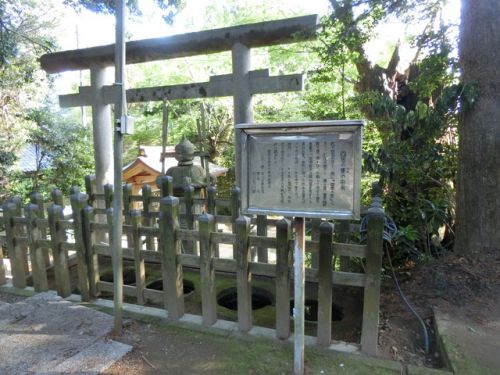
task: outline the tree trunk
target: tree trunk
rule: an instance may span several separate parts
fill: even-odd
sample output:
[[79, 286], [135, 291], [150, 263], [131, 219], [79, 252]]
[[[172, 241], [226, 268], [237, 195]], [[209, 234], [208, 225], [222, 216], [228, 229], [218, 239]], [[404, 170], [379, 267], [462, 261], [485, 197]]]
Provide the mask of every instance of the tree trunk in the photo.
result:
[[460, 61], [463, 73], [462, 78], [464, 84], [476, 83], [479, 95], [471, 108], [464, 106], [459, 125], [459, 164], [457, 194], [457, 218], [455, 250], [462, 253], [480, 251], [486, 248], [500, 248], [500, 105], [500, 2], [494, 1], [462, 0], [462, 17], [460, 41]]

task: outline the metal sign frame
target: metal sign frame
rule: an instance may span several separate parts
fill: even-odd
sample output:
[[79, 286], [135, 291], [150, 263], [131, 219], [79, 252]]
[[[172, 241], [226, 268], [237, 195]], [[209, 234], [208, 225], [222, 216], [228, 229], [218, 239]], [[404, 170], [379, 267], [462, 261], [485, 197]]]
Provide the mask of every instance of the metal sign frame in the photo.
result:
[[[314, 218], [343, 219], [345, 220], [360, 219], [360, 197], [362, 129], [365, 123], [361, 120], [336, 120], [334, 121], [320, 121], [285, 123], [243, 124], [236, 125], [236, 139], [239, 144], [242, 154], [240, 169], [241, 173], [241, 194], [242, 211], [247, 214], [274, 215]], [[278, 203], [272, 207], [268, 207], [252, 204], [250, 182], [251, 184], [250, 174], [253, 169], [250, 164], [249, 149], [249, 142], [253, 136], [266, 137], [288, 137], [292, 140], [298, 136], [312, 137], [320, 135], [328, 136], [352, 133], [352, 161], [351, 165], [352, 187], [352, 198], [348, 209], [336, 209], [334, 205], [319, 209], [313, 204], [311, 210], [293, 209], [293, 203], [289, 204]], [[299, 176], [305, 179], [306, 176]]]

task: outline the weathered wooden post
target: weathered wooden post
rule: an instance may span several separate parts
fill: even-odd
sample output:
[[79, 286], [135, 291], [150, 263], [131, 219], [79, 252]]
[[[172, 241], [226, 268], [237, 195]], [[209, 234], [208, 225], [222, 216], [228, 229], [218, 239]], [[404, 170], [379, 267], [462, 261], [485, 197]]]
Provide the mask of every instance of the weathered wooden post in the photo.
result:
[[184, 312], [183, 281], [183, 274], [182, 265], [178, 259], [180, 252], [180, 242], [177, 237], [179, 228], [179, 199], [171, 196], [160, 199], [160, 246], [162, 265], [163, 291], [166, 295], [165, 300], [165, 307], [168, 311], [168, 319], [173, 320], [178, 320], [183, 316]]
[[173, 178], [170, 176], [164, 175], [166, 176], [161, 176], [157, 181], [157, 185], [160, 189], [161, 198], [162, 197], [173, 196]]
[[[30, 202], [38, 206], [39, 210], [36, 210], [37, 214], [37, 218], [42, 220], [45, 219], [44, 204], [44, 200], [41, 194], [37, 192], [30, 193]], [[46, 267], [50, 266], [50, 258], [49, 249], [45, 248], [41, 250], [43, 255]], [[40, 232], [40, 239], [46, 239], [47, 235], [46, 228], [39, 228]]]
[[276, 222], [276, 234], [277, 238], [276, 259], [276, 334], [278, 339], [287, 340], [290, 335], [290, 277], [291, 255], [290, 249], [291, 229], [291, 224], [289, 220], [283, 219]]
[[[142, 212], [143, 218], [143, 225], [147, 227], [153, 227], [155, 221], [151, 214], [151, 199], [152, 195], [151, 186], [147, 183], [142, 186], [142, 198], [143, 208]], [[146, 249], [152, 250], [156, 250], [154, 236], [147, 235], [146, 238]]]
[[17, 229], [14, 218], [18, 212], [16, 203], [10, 202], [6, 202], [3, 207], [6, 238], [6, 242], [8, 253], [11, 263], [11, 270], [13, 281], [13, 286], [17, 288], [24, 288], [27, 286], [26, 281], [26, 274], [25, 259], [22, 253], [23, 249], [16, 243]]
[[[14, 241], [16, 251], [19, 255], [24, 265], [25, 275], [28, 275], [30, 272], [28, 260], [28, 249], [26, 241]], [[23, 212], [22, 201], [20, 197], [17, 196], [10, 199], [10, 200], [15, 206], [15, 210], [12, 217], [19, 218], [23, 218]], [[25, 236], [26, 234], [25, 227], [20, 223], [16, 223], [17, 219], [13, 219], [14, 221], [14, 237]]]
[[48, 217], [52, 248], [52, 252], [54, 260], [54, 266], [56, 286], [58, 295], [64, 298], [69, 296], [71, 293], [71, 288], [68, 261], [66, 251], [61, 247], [65, 239], [65, 230], [59, 221], [64, 219], [63, 210], [61, 206], [55, 204], [48, 207]]
[[[210, 185], [207, 189], [207, 209], [208, 213], [214, 216], [215, 225], [215, 231], [217, 231], [217, 222], [216, 218], [217, 212], [216, 204], [217, 190], [216, 186], [212, 185]], [[215, 244], [214, 246], [215, 250], [215, 254], [214, 256], [218, 258], [219, 256], [219, 244]]]
[[82, 193], [78, 193], [70, 196], [71, 206], [72, 206], [73, 226], [75, 238], [75, 242], [77, 262], [78, 284], [82, 300], [82, 301], [86, 302], [90, 301], [89, 281], [88, 258], [87, 249], [85, 245], [83, 211], [87, 203], [87, 195]]
[[93, 175], [86, 175], [85, 178], [85, 191], [87, 195], [88, 199], [87, 204], [93, 207], [94, 206], [96, 190], [96, 177]]
[[[133, 206], [132, 199], [132, 184], [125, 184], [122, 186], [123, 208], [123, 215], [124, 217], [123, 224], [127, 225], [131, 225], [130, 214]], [[131, 234], [127, 232], [127, 246], [131, 249], [133, 246], [133, 239]]]
[[319, 229], [318, 280], [318, 301], [317, 342], [319, 346], [329, 347], [331, 342], [332, 310], [332, 282], [333, 270], [332, 266], [333, 248], [333, 227], [331, 223], [327, 222], [322, 222]]
[[38, 205], [31, 203], [25, 207], [25, 211], [27, 232], [28, 246], [31, 263], [33, 282], [34, 288], [36, 292], [43, 292], [48, 290], [48, 284], [46, 268], [46, 260], [44, 256], [44, 253], [40, 247], [38, 242], [42, 237], [41, 230], [37, 224], [37, 220], [40, 216], [39, 211], [42, 211]]
[[[320, 235], [320, 229], [319, 229], [322, 222], [322, 220], [320, 219], [314, 218], [310, 220], [311, 226], [311, 239], [314, 241], [319, 241]], [[314, 252], [311, 256], [311, 268], [313, 268], [318, 269], [319, 263], [319, 254], [315, 253]]]
[[202, 307], [202, 321], [204, 326], [211, 326], [216, 322], [217, 318], [216, 285], [215, 280], [214, 246], [210, 236], [215, 230], [215, 223], [214, 216], [210, 214], [203, 214], [198, 217], [198, 221], [200, 238], [200, 272]]
[[92, 206], [88, 205], [83, 208], [83, 214], [82, 218], [83, 222], [82, 229], [83, 227], [83, 240], [85, 248], [86, 260], [88, 267], [89, 293], [90, 300], [97, 298], [99, 294], [98, 283], [100, 279], [98, 255], [94, 249], [94, 245], [96, 242], [96, 232], [92, 228], [91, 223], [95, 221], [95, 216], [94, 209]]
[[132, 210], [130, 213], [130, 217], [132, 228], [131, 239], [132, 237], [132, 246], [134, 254], [135, 279], [136, 281], [136, 293], [137, 303], [143, 306], [145, 302], [144, 298], [145, 280], [145, 264], [144, 260], [141, 255], [141, 251], [142, 243], [140, 234], [141, 220], [141, 212], [137, 210]]
[[363, 317], [361, 341], [361, 348], [364, 353], [375, 356], [377, 354], [378, 338], [378, 326], [379, 320], [381, 271], [383, 250], [383, 232], [385, 216], [381, 198], [375, 196], [368, 211], [367, 244], [367, 252], [365, 272], [366, 272], [366, 281], [364, 294]]
[[240, 331], [247, 332], [252, 328], [252, 305], [251, 274], [249, 269], [250, 253], [249, 245], [250, 223], [250, 218], [241, 215], [235, 222], [236, 231], [235, 254], [237, 269], [237, 304], [238, 324]]
[[231, 208], [232, 226], [232, 230], [234, 234], [236, 231], [235, 223], [237, 218], [241, 215], [241, 190], [238, 186], [234, 186], [231, 190]]
[[[338, 239], [339, 243], [347, 243], [349, 239], [350, 226], [350, 222], [346, 220], [340, 220], [335, 223], [334, 229]], [[341, 272], [349, 272], [351, 267], [350, 265], [351, 259], [347, 256], [340, 256], [339, 259], [340, 266], [339, 267]]]
[[113, 185], [111, 184], [106, 184], [104, 187], [104, 197], [105, 209], [107, 210], [113, 207], [112, 206], [112, 205], [114, 193]]
[[106, 217], [106, 221], [108, 226], [108, 239], [109, 245], [111, 248], [113, 240], [112, 236], [113, 214], [113, 209], [112, 204], [114, 197], [114, 190], [113, 185], [107, 183], [104, 187], [104, 196]]
[[63, 195], [61, 190], [59, 189], [53, 189], [51, 193], [52, 202], [57, 205], [61, 206], [62, 207], [64, 206], [63, 199]]
[[[256, 221], [257, 229], [257, 236], [263, 236], [263, 237], [267, 236], [267, 216], [265, 215], [257, 215]], [[264, 263], [268, 263], [268, 251], [267, 247], [259, 246], [257, 248], [257, 258], [258, 262]]]

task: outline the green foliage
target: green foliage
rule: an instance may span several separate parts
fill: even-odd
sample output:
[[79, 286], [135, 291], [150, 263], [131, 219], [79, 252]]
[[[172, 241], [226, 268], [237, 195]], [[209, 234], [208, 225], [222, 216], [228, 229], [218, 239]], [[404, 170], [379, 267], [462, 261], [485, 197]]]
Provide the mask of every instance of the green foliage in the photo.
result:
[[17, 171], [10, 174], [11, 194], [21, 196], [26, 198], [31, 191], [39, 191], [48, 199], [52, 190], [57, 187], [67, 195], [71, 186], [83, 186], [85, 175], [93, 173], [93, 148], [90, 129], [84, 129], [81, 125], [70, 118], [65, 118], [44, 108], [28, 112], [27, 119], [31, 124], [25, 144], [36, 148], [36, 170], [28, 173]]
[[55, 13], [50, 3], [32, 0], [24, 0], [10, 1], [0, 0], [0, 144], [0, 201], [9, 193], [10, 185], [8, 177], [15, 162], [26, 135], [24, 128], [24, 114], [26, 110], [42, 100], [46, 93], [47, 85], [46, 77], [38, 71], [39, 64], [37, 60], [40, 54], [50, 51], [54, 48], [54, 39], [51, 35]]
[[[72, 7], [78, 10], [79, 9], [84, 8], [97, 13], [102, 13], [115, 14], [116, 4], [115, 0], [64, 0], [64, 4]], [[155, 2], [162, 12], [162, 16], [165, 21], [170, 24], [177, 13], [184, 5], [184, 0], [155, 0]], [[126, 0], [126, 5], [130, 12], [134, 16], [142, 16], [138, 0]]]
[[[322, 20], [322, 28], [319, 34], [322, 45], [318, 50], [323, 64], [311, 81], [322, 85], [322, 89], [307, 96], [307, 112], [318, 119], [363, 117], [369, 120], [364, 132], [362, 193], [363, 203], [367, 203], [368, 189], [372, 181], [378, 179], [383, 185], [385, 210], [394, 219], [400, 230], [393, 242], [396, 247], [396, 259], [425, 257], [437, 254], [452, 245], [454, 220], [454, 189], [457, 167], [457, 147], [456, 124], [460, 108], [474, 102], [474, 89], [455, 84], [457, 76], [456, 62], [452, 56], [452, 43], [448, 39], [449, 32], [448, 25], [436, 23], [443, 0], [408, 0], [393, 2], [378, 0], [362, 0], [357, 2], [345, 1], [332, 1], [332, 15]], [[403, 73], [397, 72], [399, 50], [395, 49], [385, 68], [370, 62], [365, 52], [365, 44], [373, 38], [377, 25], [396, 15], [401, 20], [426, 22], [421, 33], [410, 38], [417, 52], [411, 66]]]

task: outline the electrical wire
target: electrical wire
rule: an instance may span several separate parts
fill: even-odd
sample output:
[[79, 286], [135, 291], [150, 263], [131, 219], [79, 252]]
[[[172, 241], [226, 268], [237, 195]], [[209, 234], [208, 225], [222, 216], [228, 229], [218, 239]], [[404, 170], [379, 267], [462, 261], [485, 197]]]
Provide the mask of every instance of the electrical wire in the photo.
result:
[[[429, 337], [426, 325], [422, 318], [419, 315], [409, 301], [401, 289], [393, 267], [392, 262], [387, 246], [385, 246], [385, 250], [389, 263], [395, 285], [401, 298], [413, 315], [415, 316], [422, 328], [425, 354], [429, 354]], [[384, 222], [383, 239], [386, 244], [392, 244], [392, 240], [398, 232], [397, 226], [391, 217], [385, 215]], [[360, 226], [360, 230], [361, 242], [366, 241], [367, 237], [368, 221], [368, 214], [362, 220]]]
[[407, 298], [401, 289], [393, 267], [391, 258], [387, 247], [385, 248], [391, 271], [393, 279], [399, 294], [401, 298], [409, 309], [419, 322], [421, 326], [423, 335], [425, 355], [429, 354], [429, 337], [428, 333], [427, 328], [424, 321], [416, 311]]

